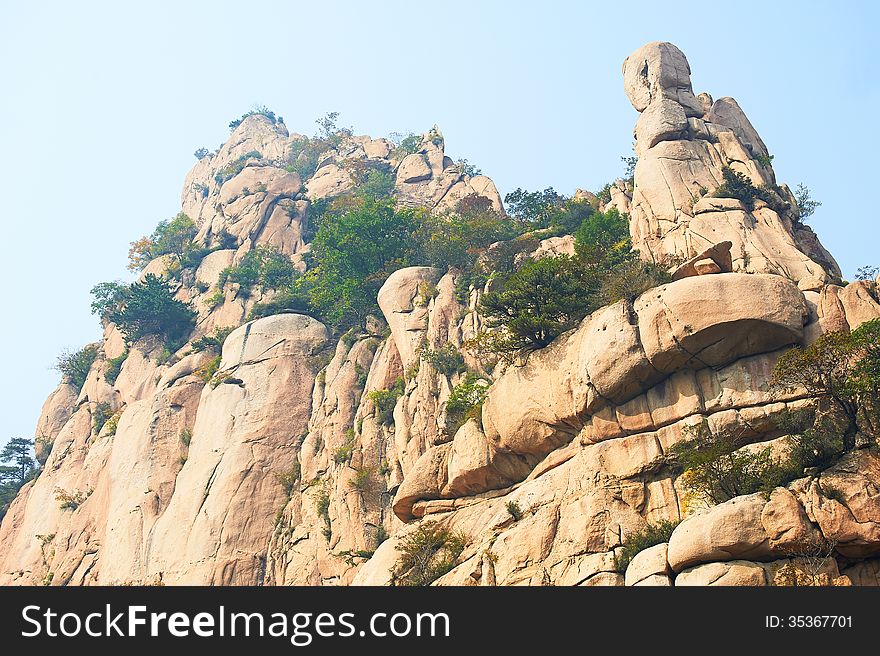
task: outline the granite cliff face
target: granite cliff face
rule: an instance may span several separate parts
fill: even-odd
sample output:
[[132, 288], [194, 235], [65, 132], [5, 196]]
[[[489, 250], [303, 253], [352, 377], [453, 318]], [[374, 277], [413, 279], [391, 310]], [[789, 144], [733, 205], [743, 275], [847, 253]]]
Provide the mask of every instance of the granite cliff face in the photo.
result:
[[[245, 321], [254, 306], [273, 298], [228, 283], [216, 291], [222, 270], [262, 245], [275, 248], [305, 271], [311, 237], [310, 212], [316, 202], [348, 192], [364, 162], [392, 170], [398, 202], [439, 212], [476, 193], [501, 210], [501, 198], [489, 177], [468, 175], [447, 156], [438, 131], [427, 134], [414, 153], [403, 155], [387, 140], [350, 136], [320, 155], [315, 173], [304, 180], [284, 165], [304, 138], [263, 115], [248, 116], [218, 151], [201, 159], [185, 179], [181, 210], [196, 222], [201, 245], [225, 244], [182, 275], [175, 295], [199, 311], [192, 342], [218, 328], [233, 327], [209, 384], [201, 374], [213, 355], [184, 347], [167, 360], [149, 343], [133, 344], [116, 380], [108, 382], [106, 363], [127, 349], [119, 329], [108, 323], [87, 381], [80, 391], [66, 381], [46, 401], [36, 430], [43, 473], [22, 489], [0, 526], [0, 584], [388, 584], [399, 556], [398, 544], [432, 521], [467, 537], [457, 565], [437, 582], [460, 585], [763, 585], [781, 581], [800, 557], [796, 546], [824, 539], [836, 546], [819, 564], [828, 583], [880, 584], [880, 459], [872, 449], [854, 451], [830, 469], [763, 494], [742, 496], [707, 509], [689, 503], [686, 491], [663, 457], [703, 421], [713, 430], [735, 429], [751, 443], [776, 443], [794, 409], [814, 412], [817, 404], [804, 390], [774, 391], [768, 385], [775, 360], [787, 349], [880, 316], [877, 283], [863, 280], [842, 287], [836, 262], [801, 221], [790, 189], [776, 183], [767, 148], [734, 99], [692, 93], [688, 61], [672, 43], [652, 43], [629, 55], [622, 68], [626, 93], [640, 114], [635, 130], [637, 162], [633, 182], [617, 181], [607, 205], [629, 215], [633, 244], [645, 260], [677, 263], [672, 282], [598, 310], [526, 361], [495, 368], [481, 416], [453, 422], [445, 406], [464, 373], [445, 374], [419, 357], [420, 350], [462, 345], [485, 325], [477, 307], [484, 288], [456, 294], [460, 273], [427, 267], [400, 268], [386, 280], [377, 297], [382, 314], [340, 338], [317, 319], [293, 312]], [[667, 542], [638, 553], [624, 573], [614, 560], [626, 536], [658, 521], [683, 519]], [[727, 167], [769, 191], [750, 206], [734, 198], [713, 198]], [[532, 257], [571, 251], [570, 237], [542, 240]], [[388, 389], [405, 379], [389, 417], [371, 392]], [[94, 431], [94, 416], [110, 407], [116, 427]], [[162, 275], [169, 263], [159, 258], [143, 271]], [[466, 365], [486, 371], [466, 349]]]

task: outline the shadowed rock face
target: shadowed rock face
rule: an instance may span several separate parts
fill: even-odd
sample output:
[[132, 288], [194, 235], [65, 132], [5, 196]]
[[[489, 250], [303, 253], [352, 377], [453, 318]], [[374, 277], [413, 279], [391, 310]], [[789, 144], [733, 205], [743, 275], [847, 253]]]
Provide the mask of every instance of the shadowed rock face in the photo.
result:
[[[218, 151], [199, 161], [186, 178], [181, 209], [196, 221], [204, 246], [223, 244], [186, 275], [176, 293], [200, 312], [193, 340], [219, 327], [236, 326], [219, 354], [183, 349], [165, 362], [155, 344], [135, 343], [113, 384], [106, 377], [107, 361], [125, 352], [121, 333], [109, 324], [83, 390], [64, 383], [48, 398], [39, 418], [41, 476], [23, 488], [0, 525], [0, 584], [386, 584], [391, 578], [400, 539], [429, 519], [468, 536], [461, 562], [437, 584], [482, 585], [769, 585], [813, 573], [827, 583], [880, 584], [880, 514], [876, 454], [853, 452], [832, 469], [762, 495], [745, 496], [709, 509], [696, 507], [664, 456], [698, 424], [735, 432], [746, 442], [774, 445], [792, 412], [812, 413], [817, 405], [801, 389], [782, 393], [769, 388], [774, 362], [786, 348], [880, 317], [878, 286], [871, 280], [836, 286], [837, 266], [810, 229], [798, 223], [791, 193], [776, 183], [765, 145], [734, 99], [693, 94], [687, 58], [671, 43], [651, 43], [629, 56], [623, 66], [624, 89], [640, 116], [635, 130], [638, 159], [633, 186], [618, 180], [609, 205], [629, 214], [633, 242], [647, 260], [679, 259], [673, 282], [593, 312], [581, 325], [521, 362], [487, 370], [463, 345], [485, 326], [477, 307], [484, 289], [460, 290], [461, 273], [425, 267], [403, 268], [389, 277], [377, 296], [382, 315], [340, 338], [311, 316], [284, 314], [246, 322], [255, 303], [272, 300], [272, 292], [248, 294], [231, 284], [215, 297], [220, 273], [258, 246], [272, 246], [305, 269], [310, 202], [351, 190], [356, 166], [379, 164], [392, 172], [399, 202], [442, 211], [473, 192], [501, 208], [500, 196], [489, 177], [463, 175], [444, 152], [443, 137], [434, 129], [410, 155], [383, 139], [351, 137], [320, 156], [315, 174], [303, 180], [284, 165], [303, 137], [262, 116], [247, 117]], [[466, 367], [491, 379], [486, 400], [463, 424], [447, 416], [446, 404], [465, 372], [439, 370], [422, 356], [450, 345], [461, 351]], [[684, 518], [667, 543], [639, 553], [624, 574], [614, 559], [625, 537], [651, 523]], [[738, 199], [713, 197], [726, 165], [771, 190], [751, 211]], [[516, 261], [573, 252], [573, 239], [547, 238]], [[803, 555], [821, 539], [835, 543], [835, 557]], [[108, 407], [117, 415], [116, 429], [95, 429], [95, 418]], [[146, 270], [162, 275], [168, 262], [155, 260]]]

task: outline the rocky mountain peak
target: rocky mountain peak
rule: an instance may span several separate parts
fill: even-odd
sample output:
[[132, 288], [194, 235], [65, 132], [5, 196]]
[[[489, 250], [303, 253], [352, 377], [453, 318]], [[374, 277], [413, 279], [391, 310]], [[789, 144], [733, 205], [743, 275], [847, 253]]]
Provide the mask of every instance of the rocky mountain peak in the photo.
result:
[[[802, 575], [806, 553], [826, 584], [880, 583], [880, 460], [874, 450], [847, 448], [830, 464], [791, 471], [768, 491], [707, 496], [683, 473], [681, 446], [735, 436], [734, 453], [786, 457], [794, 437], [825, 415], [828, 399], [799, 384], [780, 388], [773, 373], [794, 347], [820, 344], [830, 332], [843, 340], [880, 318], [880, 294], [874, 280], [840, 285], [838, 266], [800, 218], [796, 197], [775, 176], [767, 147], [734, 99], [693, 93], [686, 56], [671, 43], [654, 42], [637, 49], [623, 64], [624, 90], [637, 111], [634, 175], [597, 194], [579, 190], [572, 200], [541, 193], [523, 196], [541, 212], [577, 218], [577, 224], [517, 225], [517, 210], [507, 216], [493, 180], [448, 156], [440, 128], [394, 140], [353, 134], [326, 118], [317, 137], [293, 133], [271, 111], [256, 110], [233, 122], [229, 139], [214, 153], [204, 151], [184, 181], [180, 214], [141, 246], [141, 279], [186, 328], [182, 339], [133, 338], [118, 325], [133, 290], [109, 286], [102, 341], [83, 349], [91, 359], [81, 381], [68, 376], [46, 401], [37, 428], [41, 473], [23, 486], [0, 524], [0, 583], [330, 585], [426, 582], [401, 569], [401, 555], [421, 538], [440, 543], [446, 560], [429, 582], [462, 585], [615, 585], [774, 584]], [[296, 282], [313, 282], [320, 224], [343, 216], [356, 226], [425, 220], [420, 249], [463, 242], [460, 259], [437, 267], [420, 253], [393, 253], [365, 274], [346, 278], [320, 312], [297, 297]], [[479, 339], [508, 328], [492, 324], [486, 299], [507, 289], [526, 294], [562, 281], [565, 298], [549, 298], [552, 307], [600, 298], [546, 341], [507, 358], [484, 356]], [[371, 299], [357, 321], [333, 322], [331, 312], [369, 278]], [[584, 233], [619, 224], [620, 233], [584, 256]], [[864, 446], [877, 436], [863, 419], [845, 437]], [[353, 253], [339, 247], [341, 266], [367, 259], [362, 239]], [[630, 554], [638, 536], [654, 536], [652, 548]], [[606, 265], [617, 278], [590, 278]], [[626, 224], [639, 257], [627, 251]]]

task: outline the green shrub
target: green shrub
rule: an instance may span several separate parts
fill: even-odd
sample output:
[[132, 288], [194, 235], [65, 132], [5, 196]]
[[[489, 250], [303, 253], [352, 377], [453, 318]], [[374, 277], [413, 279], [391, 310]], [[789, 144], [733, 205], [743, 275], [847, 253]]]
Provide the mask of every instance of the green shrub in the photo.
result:
[[445, 406], [447, 430], [449, 435], [453, 435], [461, 425], [471, 418], [478, 418], [483, 403], [488, 393], [488, 382], [477, 374], [469, 372], [461, 382], [453, 388]]
[[179, 261], [187, 260], [187, 266], [195, 266], [208, 251], [200, 248], [193, 243], [197, 233], [197, 226], [186, 214], [181, 212], [170, 220], [160, 222], [152, 234], [141, 238], [132, 243], [129, 253], [129, 271], [140, 271], [152, 260], [163, 255], [176, 255]]
[[465, 158], [461, 158], [456, 161], [455, 166], [458, 170], [460, 175], [470, 177], [481, 175], [481, 170], [476, 165], [472, 164]]
[[289, 500], [296, 488], [297, 483], [301, 480], [301, 464], [297, 461], [289, 470], [276, 474], [276, 479], [282, 487], [285, 493], [285, 497]]
[[212, 310], [221, 305], [225, 302], [226, 294], [222, 288], [218, 288], [212, 295], [204, 300], [205, 305]]
[[466, 540], [463, 536], [442, 527], [435, 522], [427, 521], [417, 529], [400, 540], [396, 547], [400, 554], [392, 574], [391, 586], [425, 586], [429, 585], [454, 568], [466, 545]]
[[4, 463], [0, 468], [0, 520], [1, 520], [20, 489], [29, 481], [38, 475], [40, 471], [37, 467], [37, 463], [32, 456], [34, 441], [23, 438], [11, 438], [0, 452], [0, 463]]
[[71, 494], [64, 490], [59, 489], [56, 494], [56, 499], [59, 503], [59, 508], [62, 510], [69, 510], [74, 511], [78, 509], [91, 494], [91, 490], [85, 493], [81, 491], [75, 491]]
[[373, 477], [374, 471], [372, 467], [363, 467], [355, 470], [355, 476], [349, 482], [349, 487], [353, 490], [357, 491], [363, 494], [367, 492], [372, 491], [375, 486], [376, 482]]
[[395, 192], [395, 185], [396, 177], [388, 164], [383, 162], [378, 164], [369, 160], [354, 160], [347, 163], [347, 167], [355, 185], [354, 193], [364, 198], [385, 199], [392, 197]]
[[866, 265], [857, 269], [855, 279], [858, 280], [873, 280], [880, 276], [880, 267], [870, 265]]
[[517, 503], [513, 501], [508, 501], [506, 505], [506, 509], [509, 514], [515, 522], [520, 520], [522, 518], [523, 514], [521, 509]]
[[351, 456], [356, 444], [355, 435], [353, 428], [350, 428], [345, 431], [345, 440], [343, 444], [333, 452], [333, 459], [335, 463], [340, 464], [347, 462]]
[[116, 357], [107, 360], [105, 364], [105, 379], [109, 385], [114, 385], [117, 379], [123, 365], [129, 354], [127, 347], [123, 353]]
[[672, 533], [680, 521], [673, 522], [668, 520], [662, 520], [656, 524], [648, 524], [645, 529], [628, 535], [624, 540], [620, 549], [615, 556], [615, 566], [618, 571], [624, 572], [635, 555], [646, 549], [669, 541]]
[[774, 155], [760, 153], [755, 156], [755, 160], [762, 166], [766, 168], [770, 167], [773, 159], [774, 159]]
[[799, 183], [794, 193], [796, 201], [796, 206], [798, 213], [798, 220], [803, 221], [810, 217], [822, 203], [812, 199], [810, 190], [803, 183]]
[[749, 177], [726, 166], [722, 168], [723, 182], [712, 195], [717, 198], [732, 198], [740, 200], [749, 212], [753, 210], [755, 201], [761, 197], [761, 191], [755, 187]]
[[[92, 309], [98, 308], [106, 319], [114, 323], [125, 336], [129, 343], [150, 335], [159, 337], [169, 350], [175, 350], [181, 346], [194, 326], [196, 314], [189, 305], [176, 299], [165, 281], [149, 273], [143, 280], [111, 291], [109, 297], [102, 295], [108, 292], [107, 287], [102, 290], [93, 289], [96, 299]], [[107, 306], [112, 301], [113, 307]]]
[[458, 202], [454, 211], [441, 214], [431, 214], [423, 216], [415, 238], [419, 245], [417, 257], [424, 263], [444, 269], [451, 267], [464, 271], [472, 270], [480, 253], [493, 243], [513, 238], [517, 234], [514, 224], [495, 209], [487, 198], [472, 194], [463, 198]]
[[804, 429], [804, 417], [791, 417], [785, 427], [790, 433], [786, 439], [785, 456], [774, 457], [770, 447], [744, 448], [743, 440], [729, 433], [712, 434], [705, 421], [688, 430], [697, 436], [672, 446], [667, 462], [676, 470], [682, 472], [681, 483], [703, 502], [717, 504], [738, 496], [760, 492], [767, 496], [777, 487], [784, 486], [803, 476], [807, 468], [824, 469], [831, 465], [844, 449], [840, 424], [827, 415], [819, 415], [810, 427]]
[[811, 396], [829, 402], [832, 409], [843, 418], [845, 424], [841, 429], [843, 448], [847, 450], [854, 448], [856, 435], [860, 430], [871, 435], [880, 424], [880, 319], [875, 319], [864, 323], [850, 333], [842, 332], [827, 333], [805, 348], [796, 347], [783, 354], [776, 362], [772, 382], [774, 387], [789, 391], [804, 388]]
[[289, 154], [285, 168], [288, 172], [297, 174], [304, 181], [311, 177], [316, 171], [321, 155], [329, 150], [329, 145], [322, 141], [317, 139], [311, 139], [307, 137], [302, 138], [291, 142]]
[[656, 264], [635, 259], [629, 259], [604, 275], [597, 294], [599, 307], [612, 304], [620, 300], [634, 301], [639, 295], [652, 288], [671, 282], [672, 278], [665, 268]]
[[114, 412], [111, 405], [105, 402], [97, 403], [92, 413], [93, 429], [95, 436], [99, 434], [109, 419], [113, 416]]
[[194, 373], [196, 375], [206, 384], [210, 383], [219, 369], [220, 364], [222, 359], [220, 355], [218, 355], [203, 366], [196, 370]]
[[500, 353], [511, 353], [545, 347], [562, 333], [576, 326], [593, 308], [590, 291], [592, 286], [585, 271], [569, 256], [559, 256], [527, 261], [520, 269], [506, 276], [498, 276], [499, 289], [484, 295], [480, 302], [480, 311], [491, 328], [503, 328], [505, 340], [497, 342], [496, 347]]
[[250, 151], [231, 162], [225, 167], [217, 172], [214, 177], [215, 182], [219, 185], [223, 184], [240, 173], [247, 165], [250, 160], [254, 159], [261, 160], [263, 155], [257, 151]]
[[311, 306], [336, 327], [344, 327], [360, 324], [368, 313], [380, 313], [376, 304], [377, 293], [387, 277], [398, 269], [418, 262], [419, 250], [414, 235], [422, 219], [423, 211], [409, 208], [396, 208], [392, 199], [379, 200], [370, 198], [357, 202], [353, 208], [340, 214], [328, 213], [322, 219], [312, 243], [311, 266], [308, 272], [297, 280], [296, 289], [307, 297]]
[[778, 468], [769, 447], [758, 450], [742, 449], [744, 441], [728, 433], [712, 434], [707, 422], [703, 422], [686, 430], [694, 436], [675, 445], [670, 450], [670, 459], [675, 469], [682, 471], [681, 483], [703, 501], [708, 503], [719, 504], [738, 496], [757, 492], [776, 481]]
[[558, 211], [565, 199], [551, 187], [542, 191], [531, 192], [518, 188], [505, 196], [504, 201], [508, 214], [519, 226], [521, 231], [533, 230], [547, 228], [552, 225], [554, 216]]
[[321, 489], [316, 499], [316, 510], [319, 516], [323, 519], [325, 526], [322, 533], [328, 541], [332, 538], [331, 522], [329, 514], [329, 509], [331, 500], [328, 493], [325, 489]]
[[317, 315], [310, 305], [306, 294], [294, 284], [281, 290], [269, 301], [255, 304], [248, 316], [248, 320], [289, 312], [294, 312], [311, 316]]
[[624, 181], [628, 182], [632, 182], [634, 178], [634, 173], [638, 160], [638, 156], [621, 156], [621, 160], [625, 166]]
[[110, 416], [106, 421], [102, 427], [102, 430], [106, 430], [106, 436], [110, 437], [115, 436], [122, 413], [124, 409], [119, 409]]
[[397, 400], [404, 393], [404, 380], [400, 377], [389, 390], [376, 390], [369, 393], [366, 397], [374, 404], [377, 422], [383, 425], [389, 426], [394, 423], [393, 413]]
[[97, 357], [98, 349], [96, 345], [88, 345], [76, 352], [66, 351], [62, 352], [58, 357], [56, 361], [55, 368], [73, 385], [79, 390], [81, 390], [86, 381], [92, 365]]
[[192, 437], [192, 430], [188, 428], [181, 429], [179, 436], [179, 441], [183, 446], [188, 448], [190, 446]]
[[436, 371], [448, 377], [464, 372], [466, 368], [465, 362], [463, 357], [456, 347], [452, 343], [448, 343], [436, 351], [428, 349], [423, 349], [420, 354], [420, 359], [425, 361], [432, 365]]
[[291, 259], [270, 247], [260, 246], [246, 253], [242, 259], [237, 265], [228, 267], [221, 272], [218, 284], [221, 288], [228, 282], [240, 284], [243, 289], [249, 289], [258, 285], [265, 289], [277, 289], [289, 285], [296, 273]]
[[402, 159], [411, 154], [417, 153], [421, 146], [423, 136], [412, 133], [405, 135], [398, 133], [393, 133], [388, 137], [396, 147], [392, 152], [391, 157], [397, 159]]
[[641, 263], [631, 249], [627, 217], [613, 208], [604, 213], [591, 211], [585, 215], [575, 235], [576, 257], [560, 256], [526, 261], [519, 269], [493, 277], [495, 289], [481, 297], [480, 308], [488, 326], [499, 330], [478, 335], [468, 346], [475, 350], [508, 358], [522, 352], [545, 347], [561, 334], [573, 328], [591, 312], [620, 298], [631, 299], [650, 288], [670, 280], [665, 272], [656, 265]]
[[222, 350], [222, 346], [225, 340], [236, 328], [231, 326], [229, 327], [215, 328], [211, 335], [206, 335], [192, 342], [192, 352], [195, 353], [207, 350], [218, 353]]
[[580, 261], [587, 267], [601, 271], [608, 271], [633, 258], [631, 247], [628, 216], [620, 214], [615, 207], [603, 212], [593, 212], [585, 218], [575, 232], [575, 250]]

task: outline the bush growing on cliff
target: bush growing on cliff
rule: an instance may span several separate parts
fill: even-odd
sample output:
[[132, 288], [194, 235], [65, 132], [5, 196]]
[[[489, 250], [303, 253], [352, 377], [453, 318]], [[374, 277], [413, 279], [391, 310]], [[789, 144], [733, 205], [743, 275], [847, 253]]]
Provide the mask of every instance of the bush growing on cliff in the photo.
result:
[[60, 372], [72, 384], [79, 390], [81, 390], [86, 380], [91, 367], [97, 356], [98, 350], [95, 345], [88, 345], [76, 352], [66, 351], [62, 352], [58, 357], [54, 368]]
[[722, 503], [738, 496], [760, 492], [769, 495], [774, 488], [785, 485], [804, 475], [807, 468], [826, 468], [845, 450], [840, 424], [826, 414], [821, 414], [810, 426], [803, 416], [789, 416], [785, 427], [789, 431], [784, 450], [776, 456], [770, 447], [746, 446], [747, 440], [730, 432], [712, 433], [705, 421], [691, 428], [693, 437], [673, 446], [667, 461], [673, 468], [682, 471], [681, 481], [701, 502], [713, 504]]
[[510, 239], [516, 236], [513, 224], [496, 211], [487, 198], [475, 195], [469, 195], [459, 201], [454, 211], [439, 215], [428, 214], [423, 216], [421, 224], [415, 237], [424, 263], [443, 269], [451, 267], [464, 271], [473, 268], [479, 254], [492, 243]]
[[726, 166], [722, 168], [723, 183], [717, 188], [713, 194], [714, 198], [732, 198], [740, 200], [748, 211], [753, 211], [755, 201], [761, 198], [762, 194], [761, 190], [754, 185], [749, 177], [739, 172], [733, 170]]
[[397, 400], [403, 393], [405, 384], [403, 379], [399, 378], [390, 389], [384, 390], [377, 390], [370, 392], [366, 397], [373, 402], [376, 412], [377, 423], [388, 426], [394, 423], [393, 413]]
[[325, 216], [316, 232], [311, 254], [312, 268], [301, 278], [300, 288], [306, 293], [311, 305], [333, 324], [342, 327], [358, 324], [371, 312], [377, 312], [376, 295], [383, 282], [393, 271], [418, 261], [414, 233], [421, 221], [422, 211], [408, 208], [396, 209], [392, 200], [367, 198], [344, 214]]
[[880, 276], [880, 267], [870, 265], [866, 265], [857, 269], [856, 273], [855, 280], [873, 280]]
[[855, 446], [855, 438], [859, 431], [876, 436], [880, 426], [880, 319], [875, 319], [864, 323], [851, 333], [839, 332], [825, 334], [805, 348], [796, 347], [783, 354], [777, 361], [773, 374], [773, 386], [787, 390], [803, 388], [813, 397], [826, 400], [844, 421], [842, 431], [843, 449], [848, 450]]
[[448, 343], [436, 351], [429, 349], [423, 349], [420, 354], [420, 358], [432, 365], [437, 372], [448, 377], [466, 371], [466, 366], [463, 356], [453, 344]]
[[668, 281], [669, 277], [660, 267], [640, 262], [631, 248], [626, 217], [612, 209], [604, 213], [589, 211], [575, 234], [575, 257], [560, 256], [529, 260], [517, 270], [493, 278], [497, 288], [482, 297], [480, 307], [489, 327], [500, 330], [480, 336], [474, 344], [489, 352], [506, 357], [522, 352], [547, 346], [559, 335], [575, 326], [592, 311], [621, 298], [632, 299], [648, 289]]
[[822, 203], [813, 199], [810, 191], [808, 187], [802, 183], [797, 185], [794, 193], [798, 214], [798, 220], [803, 221], [813, 215], [815, 211]]
[[404, 135], [400, 133], [391, 133], [388, 138], [395, 146], [391, 156], [401, 160], [408, 155], [417, 153], [422, 143], [421, 135], [410, 133]]
[[195, 223], [185, 214], [181, 212], [170, 220], [160, 222], [152, 234], [141, 238], [131, 244], [128, 269], [132, 271], [140, 271], [152, 260], [161, 256], [169, 254], [177, 256], [180, 261], [187, 259], [197, 247], [192, 243], [198, 231]]
[[114, 385], [121, 371], [123, 365], [129, 354], [128, 348], [123, 353], [116, 357], [107, 360], [105, 366], [105, 379], [109, 385]]
[[669, 541], [673, 531], [680, 521], [662, 520], [656, 524], [648, 524], [643, 530], [630, 534], [624, 539], [620, 549], [615, 556], [615, 566], [618, 571], [625, 572], [629, 564], [636, 554], [651, 547]]
[[554, 215], [558, 212], [564, 200], [551, 186], [550, 187], [542, 191], [531, 192], [518, 188], [505, 196], [504, 201], [508, 213], [517, 223], [521, 231], [526, 231], [547, 228], [552, 224]]
[[3, 519], [10, 505], [22, 487], [40, 473], [33, 455], [34, 441], [23, 438], [13, 438], [5, 445], [0, 453], [0, 494], [0, 522]]
[[469, 418], [478, 418], [480, 411], [488, 393], [489, 381], [470, 371], [461, 382], [453, 388], [445, 407], [447, 428], [447, 432], [451, 437]]
[[290, 285], [296, 273], [292, 261], [288, 257], [274, 249], [266, 246], [260, 246], [247, 252], [240, 262], [236, 265], [225, 268], [220, 275], [218, 285], [222, 288], [227, 282], [236, 283], [245, 289], [250, 289], [258, 285], [265, 289], [278, 289]]
[[425, 586], [429, 585], [454, 568], [466, 545], [466, 539], [461, 535], [439, 525], [435, 522], [427, 521], [417, 529], [401, 539], [396, 548], [400, 554], [392, 574], [391, 586]]
[[494, 348], [498, 353], [502, 354], [542, 348], [548, 345], [560, 334], [572, 328], [592, 310], [590, 290], [595, 287], [584, 269], [572, 257], [560, 256], [527, 261], [520, 269], [499, 280], [499, 291], [493, 291], [483, 296], [480, 303], [480, 310], [490, 328], [504, 328], [504, 337], [495, 343]]
[[111, 282], [96, 286], [93, 290], [95, 301], [92, 306], [93, 311], [98, 311], [107, 320], [115, 324], [125, 336], [129, 344], [150, 335], [160, 338], [169, 350], [175, 350], [181, 346], [194, 326], [196, 314], [189, 305], [176, 299], [165, 281], [149, 273], [143, 280], [126, 287]]
[[262, 160], [262, 154], [258, 151], [249, 151], [231, 162], [225, 167], [217, 172], [214, 177], [215, 182], [219, 185], [223, 184], [240, 173], [247, 165], [251, 159]]
[[206, 335], [192, 342], [192, 352], [195, 353], [205, 351], [211, 351], [217, 353], [221, 352], [224, 341], [236, 328], [232, 326], [227, 327], [217, 328], [210, 335]]
[[702, 501], [713, 504], [719, 504], [738, 496], [757, 492], [781, 479], [778, 466], [769, 447], [753, 451], [744, 449], [744, 440], [728, 433], [713, 434], [709, 428], [706, 421], [686, 430], [693, 436], [673, 446], [670, 450], [669, 460], [674, 468], [682, 471], [681, 480], [684, 486], [690, 490]]

